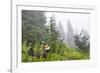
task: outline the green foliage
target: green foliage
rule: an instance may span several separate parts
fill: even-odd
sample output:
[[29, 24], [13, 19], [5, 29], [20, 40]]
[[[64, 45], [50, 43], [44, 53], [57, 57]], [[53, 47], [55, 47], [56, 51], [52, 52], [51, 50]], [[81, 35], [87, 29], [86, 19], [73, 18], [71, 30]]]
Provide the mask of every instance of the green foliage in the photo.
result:
[[46, 60], [47, 61], [55, 61], [64, 60], [64, 57], [56, 53], [51, 53], [53, 54], [49, 54]]
[[[48, 53], [48, 55], [46, 59], [45, 59], [42, 57], [43, 51], [42, 47], [41, 47], [37, 50], [36, 46], [33, 47], [35, 50], [36, 48], [35, 53], [38, 52], [36, 51], [40, 52], [40, 58], [35, 57], [37, 56], [34, 57], [27, 55], [26, 50], [27, 49], [23, 49], [24, 52], [25, 50], [25, 54], [23, 51], [22, 53], [22, 61], [25, 62], [37, 62], [50, 61], [57, 61], [70, 60], [78, 60], [89, 59], [90, 58], [89, 53], [82, 51], [78, 49], [73, 48], [69, 48], [63, 43], [59, 41], [58, 41], [56, 45], [56, 52], [50, 53]], [[25, 46], [25, 43], [22, 45], [23, 47], [24, 48], [28, 46]]]
[[[83, 31], [79, 34], [77, 34], [73, 37], [75, 38], [75, 43], [78, 48], [86, 52], [89, 52], [90, 43], [89, 42], [89, 36], [87, 35], [82, 35], [84, 34]], [[85, 31], [85, 30], [84, 29], [84, 31]]]
[[50, 46], [50, 52], [53, 52], [51, 53], [56, 52], [56, 47], [59, 35], [59, 33], [56, 29], [56, 23], [54, 15], [51, 17], [50, 18], [49, 25], [50, 23], [49, 31], [49, 35], [50, 33], [49, 37], [50, 36], [48, 41], [47, 42], [51, 44], [49, 44]]
[[42, 37], [44, 37], [43, 33], [45, 32], [45, 25], [44, 24], [46, 23], [46, 19], [44, 15], [44, 12], [40, 11], [39, 12], [35, 11], [27, 10], [22, 10], [22, 41], [27, 41], [27, 43], [34, 43], [36, 40], [36, 38], [39, 39], [39, 42], [41, 39], [45, 39]]
[[[53, 16], [50, 18], [49, 25], [43, 25], [46, 23], [46, 19], [44, 15], [44, 12], [31, 11], [23, 10], [22, 13], [22, 62], [35, 62], [52, 61], [57, 61], [70, 60], [74, 60], [89, 59], [89, 52], [85, 52], [82, 50], [81, 49], [87, 48], [86, 44], [87, 44], [86, 42], [88, 38], [85, 37], [85, 36], [81, 38], [81, 42], [79, 38], [81, 36], [77, 35], [75, 37], [75, 42], [79, 49], [73, 48], [69, 48], [63, 41], [63, 39], [61, 39], [62, 35], [60, 35], [56, 28], [56, 24], [55, 17]], [[47, 58], [43, 57], [44, 50], [44, 46], [43, 46], [45, 43], [49, 45], [50, 47], [49, 52], [45, 51], [47, 52]], [[28, 44], [32, 43], [31, 44], [31, 45]]]
[[81, 51], [74, 49], [69, 49], [68, 51], [64, 53], [67, 60], [78, 60], [85, 59], [89, 59], [89, 58], [85, 52], [81, 52]]
[[27, 62], [28, 60], [27, 48], [28, 48], [25, 40], [22, 45], [22, 60], [23, 62]]

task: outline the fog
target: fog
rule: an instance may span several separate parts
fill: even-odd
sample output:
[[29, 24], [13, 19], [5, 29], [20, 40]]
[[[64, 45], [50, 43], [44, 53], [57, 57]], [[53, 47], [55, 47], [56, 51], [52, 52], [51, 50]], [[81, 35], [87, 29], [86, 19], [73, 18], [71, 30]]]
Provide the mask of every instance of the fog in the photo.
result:
[[59, 12], [61, 13], [57, 12], [46, 12], [46, 15], [45, 15], [47, 19], [47, 24], [46, 22], [47, 26], [49, 23], [50, 17], [54, 16], [56, 21], [57, 28], [60, 32], [60, 34], [64, 36], [61, 37], [64, 37], [64, 42], [68, 43], [70, 46], [74, 47], [75, 43], [74, 45], [74, 38], [73, 37], [76, 33], [81, 34], [79, 33], [83, 30], [87, 31], [84, 33], [90, 35], [90, 26], [89, 28], [90, 24], [90, 14], [86, 14], [82, 13], [84, 14], [72, 13], [63, 13]]
[[60, 24], [58, 23], [61, 22], [63, 26], [64, 30], [64, 32], [67, 32], [67, 28], [66, 28], [68, 24], [68, 22], [69, 20], [71, 24], [74, 31], [74, 33], [77, 33], [75, 32], [80, 33], [82, 29], [86, 30], [89, 35], [90, 33], [90, 27], [89, 29], [90, 23], [90, 14], [84, 14], [70, 13], [66, 13], [52, 12], [47, 12], [46, 15], [47, 19], [47, 23], [49, 21], [51, 16], [54, 15], [56, 20], [56, 24]]

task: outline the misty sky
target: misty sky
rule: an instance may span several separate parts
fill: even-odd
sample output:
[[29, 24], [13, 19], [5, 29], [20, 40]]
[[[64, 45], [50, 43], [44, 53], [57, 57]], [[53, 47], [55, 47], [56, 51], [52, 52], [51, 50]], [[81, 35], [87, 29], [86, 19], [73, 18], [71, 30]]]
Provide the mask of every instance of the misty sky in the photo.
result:
[[[67, 32], [67, 21], [69, 20], [71, 23], [73, 29], [75, 34], [76, 32], [79, 33], [80, 33], [82, 29], [86, 30], [88, 33], [89, 35], [90, 33], [90, 27], [89, 29], [90, 23], [90, 14], [85, 14], [71, 13], [66, 13], [52, 12], [46, 12], [46, 15], [45, 15], [47, 18], [47, 22], [50, 22], [49, 21], [51, 16], [54, 15], [56, 20], [56, 24], [58, 24], [60, 22], [63, 24], [64, 32]], [[49, 23], [47, 23], [47, 24], [48, 24]]]

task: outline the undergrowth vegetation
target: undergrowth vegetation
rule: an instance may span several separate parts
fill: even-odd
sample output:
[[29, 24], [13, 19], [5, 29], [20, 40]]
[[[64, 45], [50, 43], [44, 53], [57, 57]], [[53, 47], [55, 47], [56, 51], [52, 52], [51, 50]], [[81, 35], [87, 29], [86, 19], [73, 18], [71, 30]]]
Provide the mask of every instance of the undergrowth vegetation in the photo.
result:
[[[40, 50], [35, 50], [37, 49], [36, 46], [32, 47], [32, 48], [34, 51], [35, 49], [34, 54], [33, 56], [28, 54], [27, 52], [28, 50], [27, 51], [28, 46], [26, 45], [26, 41], [24, 41], [24, 43], [22, 45], [22, 61], [25, 62], [34, 62], [49, 61], [57, 61], [72, 60], [80, 60], [89, 59], [90, 58], [89, 53], [89, 52], [79, 50], [81, 49], [72, 48], [68, 48], [66, 45], [65, 47], [63, 43], [63, 45], [59, 44], [60, 45], [57, 44], [56, 48], [57, 47], [56, 51], [52, 53], [51, 51], [50, 53], [50, 49], [47, 55], [47, 56], [46, 60], [43, 56], [43, 50], [41, 46], [39, 49]], [[37, 52], [39, 52], [38, 56], [39, 54], [39, 57], [37, 57], [37, 56]]]

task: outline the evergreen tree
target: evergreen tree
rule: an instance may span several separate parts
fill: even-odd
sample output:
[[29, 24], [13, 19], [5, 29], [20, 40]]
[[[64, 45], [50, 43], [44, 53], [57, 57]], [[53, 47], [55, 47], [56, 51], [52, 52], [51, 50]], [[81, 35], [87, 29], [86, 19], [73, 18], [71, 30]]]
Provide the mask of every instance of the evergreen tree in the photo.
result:
[[89, 36], [88, 35], [84, 35], [86, 31], [84, 30], [82, 30], [80, 34], [77, 34], [74, 36], [75, 40], [75, 45], [80, 49], [84, 51], [87, 51], [88, 53], [90, 45], [89, 40]]
[[60, 21], [58, 24], [58, 28], [57, 29], [59, 32], [59, 39], [63, 41], [64, 41], [65, 37], [65, 35], [62, 23]]
[[54, 52], [56, 51], [56, 46], [59, 35], [59, 33], [56, 28], [57, 28], [56, 25], [56, 23], [54, 15], [51, 17], [50, 18], [50, 23], [49, 21], [50, 25], [50, 43], [51, 51]]
[[36, 38], [39, 40], [43, 40], [44, 36], [43, 34], [45, 33], [45, 28], [46, 18], [44, 14], [44, 12], [40, 11], [36, 11], [26, 10], [22, 10], [22, 41], [27, 41], [27, 43], [35, 43], [36, 42]]
[[68, 19], [67, 23], [68, 21], [67, 27], [68, 31], [67, 36], [67, 41], [68, 45], [70, 48], [74, 48], [75, 47], [74, 40], [74, 32], [70, 21]]

